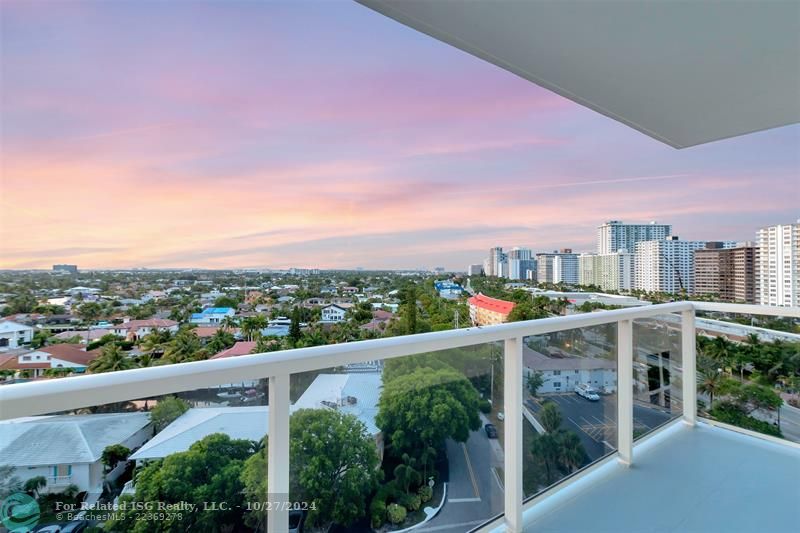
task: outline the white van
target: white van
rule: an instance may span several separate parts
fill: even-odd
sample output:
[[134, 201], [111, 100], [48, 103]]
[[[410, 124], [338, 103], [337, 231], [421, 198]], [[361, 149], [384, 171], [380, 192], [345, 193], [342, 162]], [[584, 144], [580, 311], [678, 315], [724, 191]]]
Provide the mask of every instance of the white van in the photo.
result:
[[593, 401], [599, 401], [600, 397], [598, 393], [588, 384], [579, 383], [579, 384], [575, 386], [575, 392], [580, 396], [588, 400]]

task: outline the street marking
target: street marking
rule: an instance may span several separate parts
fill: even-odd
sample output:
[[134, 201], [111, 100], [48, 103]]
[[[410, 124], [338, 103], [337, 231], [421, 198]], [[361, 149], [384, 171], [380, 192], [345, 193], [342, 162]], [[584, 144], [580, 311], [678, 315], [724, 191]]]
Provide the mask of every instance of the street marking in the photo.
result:
[[496, 468], [494, 466], [490, 469], [501, 491], [504, 492], [504, 486], [501, 480]]
[[480, 495], [476, 479], [467, 450], [465, 443], [461, 443], [471, 481], [473, 486], [475, 497], [480, 501]]
[[482, 500], [479, 498], [448, 498], [448, 503], [461, 503], [474, 502], [478, 502]]
[[419, 529], [418, 531], [422, 532], [429, 531], [440, 531], [457, 528], [459, 532], [466, 531], [470, 529], [474, 526], [479, 525], [485, 523], [485, 520], [478, 520], [470, 522], [455, 524], [450, 524]]

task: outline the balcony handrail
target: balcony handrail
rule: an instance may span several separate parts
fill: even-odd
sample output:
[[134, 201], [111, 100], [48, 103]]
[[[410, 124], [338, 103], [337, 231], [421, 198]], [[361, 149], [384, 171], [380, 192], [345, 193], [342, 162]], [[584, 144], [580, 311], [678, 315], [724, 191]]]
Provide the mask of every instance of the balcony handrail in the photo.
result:
[[18, 384], [0, 386], [0, 420], [71, 410], [106, 403], [120, 402], [282, 375], [287, 375], [364, 362], [432, 352], [572, 329], [595, 326], [692, 310], [800, 317], [800, 308], [684, 301], [647, 306], [547, 318], [534, 320], [337, 344], [246, 355], [232, 358], [201, 361]]

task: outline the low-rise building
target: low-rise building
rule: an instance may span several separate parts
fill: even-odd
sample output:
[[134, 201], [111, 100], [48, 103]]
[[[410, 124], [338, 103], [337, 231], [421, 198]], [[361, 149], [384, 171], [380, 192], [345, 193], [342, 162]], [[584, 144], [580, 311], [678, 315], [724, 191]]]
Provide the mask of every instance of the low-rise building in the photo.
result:
[[140, 339], [155, 330], [166, 330], [176, 334], [179, 328], [178, 322], [172, 320], [166, 319], [151, 318], [142, 320], [132, 320], [115, 325], [111, 325], [108, 329], [114, 334], [132, 340]]
[[321, 321], [328, 323], [336, 323], [345, 321], [347, 312], [353, 305], [348, 304], [331, 304], [321, 308]]
[[4, 351], [18, 348], [31, 343], [35, 329], [31, 326], [8, 320], [0, 320], [0, 351]]
[[508, 316], [516, 304], [513, 302], [492, 298], [480, 293], [468, 299], [470, 314], [470, 318], [473, 324], [478, 326], [487, 325], [499, 324], [507, 321]]
[[67, 368], [79, 373], [85, 372], [89, 365], [98, 355], [97, 351], [88, 352], [76, 345], [70, 344], [57, 344], [28, 351], [23, 351], [16, 353], [11, 357], [4, 359], [0, 365], [0, 370], [14, 370], [19, 375], [26, 374], [34, 378], [43, 376], [48, 369]]
[[200, 313], [195, 313], [191, 315], [190, 323], [209, 326], [212, 325], [220, 325], [224, 319], [228, 317], [233, 317], [235, 314], [235, 309], [228, 307], [210, 307], [205, 309]]
[[524, 344], [523, 349], [523, 375], [526, 381], [535, 372], [540, 372], [544, 382], [537, 392], [545, 394], [549, 393], [572, 392], [577, 384], [585, 384], [604, 392], [611, 393], [616, 391], [617, 383], [617, 366], [615, 360], [589, 357], [574, 357], [560, 352], [558, 357], [546, 356]]
[[0, 465], [13, 467], [12, 476], [17, 477], [22, 483], [31, 478], [42, 476], [47, 482], [42, 492], [61, 492], [70, 485], [76, 485], [79, 491], [97, 495], [103, 491], [103, 481], [121, 473], [124, 468], [116, 469], [107, 476], [101, 458], [106, 447], [117, 443], [134, 451], [152, 436], [153, 430], [148, 413], [129, 413], [45, 416], [20, 418], [0, 422]]

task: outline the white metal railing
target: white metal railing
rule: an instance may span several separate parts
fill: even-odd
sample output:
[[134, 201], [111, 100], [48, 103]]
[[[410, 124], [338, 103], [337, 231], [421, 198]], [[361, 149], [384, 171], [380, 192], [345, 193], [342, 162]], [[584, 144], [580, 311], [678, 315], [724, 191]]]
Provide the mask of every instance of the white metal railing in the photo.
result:
[[[614, 323], [618, 324], [618, 458], [624, 464], [633, 464], [633, 382], [632, 365], [633, 345], [632, 320], [680, 312], [683, 359], [683, 418], [686, 423], [694, 424], [696, 420], [695, 310], [761, 315], [800, 317], [800, 308], [788, 308], [682, 301], [648, 306], [422, 334], [241, 356], [237, 357], [37, 382], [0, 386], [0, 420], [50, 413], [192, 390], [248, 380], [269, 378], [268, 493], [274, 496], [289, 495], [289, 381], [292, 374], [328, 368], [500, 341], [504, 342], [505, 476], [504, 519], [507, 532], [522, 532], [522, 427], [523, 421], [522, 346], [524, 337]], [[268, 514], [268, 531], [287, 532], [288, 510], [280, 510]]]

